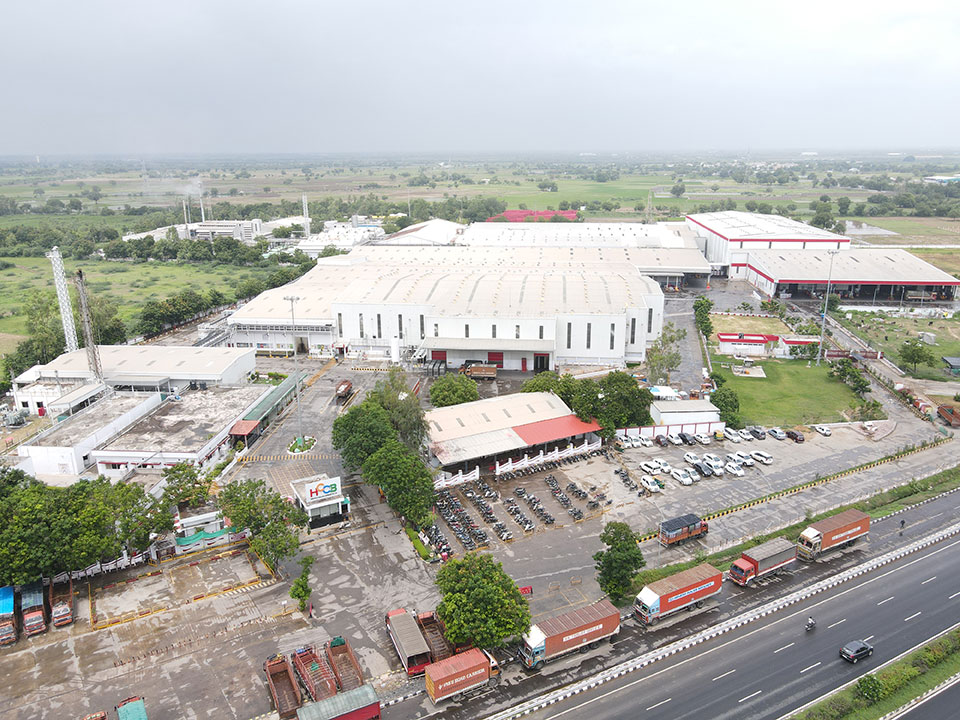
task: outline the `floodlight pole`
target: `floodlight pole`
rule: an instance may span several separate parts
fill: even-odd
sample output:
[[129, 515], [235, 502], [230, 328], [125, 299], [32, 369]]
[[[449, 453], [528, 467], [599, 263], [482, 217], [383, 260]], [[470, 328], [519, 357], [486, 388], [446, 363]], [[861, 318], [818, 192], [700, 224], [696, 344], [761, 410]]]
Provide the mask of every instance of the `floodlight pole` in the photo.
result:
[[824, 350], [825, 328], [832, 277], [833, 264], [835, 257], [839, 252], [839, 250], [829, 250], [830, 258], [830, 262], [826, 292], [824, 298], [824, 302], [821, 325], [820, 340], [816, 365], [820, 367], [821, 359], [824, 355]]
[[304, 438], [302, 424], [302, 413], [300, 399], [300, 379], [298, 359], [298, 353], [295, 326], [295, 318], [294, 307], [296, 302], [300, 300], [300, 296], [285, 296], [284, 300], [289, 301], [291, 306], [291, 317], [292, 325], [291, 329], [293, 344], [295, 387], [298, 421], [298, 442], [302, 443]]

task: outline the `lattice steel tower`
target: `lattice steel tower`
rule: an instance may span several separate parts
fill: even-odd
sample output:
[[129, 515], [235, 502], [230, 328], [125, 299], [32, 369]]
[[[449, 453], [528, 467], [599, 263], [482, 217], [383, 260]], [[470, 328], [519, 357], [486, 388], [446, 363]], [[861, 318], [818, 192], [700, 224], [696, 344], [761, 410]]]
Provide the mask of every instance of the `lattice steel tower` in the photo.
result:
[[74, 322], [73, 310], [66, 280], [62, 257], [56, 245], [46, 255], [52, 265], [55, 285], [65, 338], [66, 352], [72, 352], [79, 349], [77, 334]]

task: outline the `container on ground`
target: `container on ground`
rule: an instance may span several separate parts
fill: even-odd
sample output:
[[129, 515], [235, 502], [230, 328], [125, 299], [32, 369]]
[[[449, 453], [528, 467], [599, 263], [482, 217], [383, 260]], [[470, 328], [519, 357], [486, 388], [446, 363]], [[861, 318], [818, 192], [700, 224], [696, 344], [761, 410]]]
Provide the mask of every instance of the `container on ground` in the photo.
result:
[[588, 606], [535, 624], [523, 635], [520, 650], [520, 658], [525, 667], [532, 669], [539, 669], [547, 662], [575, 650], [585, 651], [589, 648], [596, 648], [602, 640], [615, 636], [620, 631], [620, 613], [606, 598]]
[[328, 641], [325, 646], [327, 659], [337, 679], [337, 683], [341, 691], [355, 690], [364, 684], [363, 674], [348, 642], [345, 638], [338, 636]]
[[703, 606], [706, 600], [720, 592], [722, 588], [722, 573], [711, 565], [705, 563], [662, 579], [644, 587], [637, 596], [634, 606], [634, 615], [646, 625], [653, 625], [661, 619], [682, 609], [690, 609]]
[[264, 669], [269, 687], [277, 712], [282, 720], [294, 718], [301, 703], [301, 697], [299, 687], [295, 679], [290, 661], [283, 655], [274, 655], [265, 662]]

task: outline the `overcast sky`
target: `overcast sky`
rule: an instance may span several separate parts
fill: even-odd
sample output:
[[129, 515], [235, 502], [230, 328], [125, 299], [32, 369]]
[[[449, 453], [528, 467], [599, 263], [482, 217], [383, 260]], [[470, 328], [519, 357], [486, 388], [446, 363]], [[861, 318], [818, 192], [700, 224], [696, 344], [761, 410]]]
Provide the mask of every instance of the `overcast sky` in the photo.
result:
[[11, 2], [4, 8], [0, 63], [4, 70], [0, 154], [363, 152], [617, 152], [659, 150], [882, 149], [956, 148], [960, 143], [960, 4], [953, 1], [705, 2], [466, 0], [287, 1], [203, 0], [47, 2]]

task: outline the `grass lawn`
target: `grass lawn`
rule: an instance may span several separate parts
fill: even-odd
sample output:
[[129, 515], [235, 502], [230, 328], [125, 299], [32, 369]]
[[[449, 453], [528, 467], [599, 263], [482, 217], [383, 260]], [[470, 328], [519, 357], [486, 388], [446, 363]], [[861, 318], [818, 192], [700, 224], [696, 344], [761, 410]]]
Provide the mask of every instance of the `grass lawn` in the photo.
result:
[[711, 314], [710, 319], [712, 323], [715, 333], [734, 333], [786, 335], [793, 334], [792, 330], [778, 318], [754, 317]]
[[828, 376], [828, 365], [807, 367], [807, 360], [773, 360], [758, 363], [767, 375], [765, 379], [735, 377], [729, 369], [720, 367], [718, 361], [727, 362], [726, 358], [714, 357], [715, 368], [726, 378], [728, 386], [735, 390], [740, 400], [740, 413], [748, 424], [788, 427], [823, 422], [834, 422], [843, 420], [842, 412], [859, 403], [857, 396], [844, 384]]
[[0, 355], [11, 353], [15, 350], [17, 345], [23, 340], [27, 339], [27, 336], [0, 332]]
[[[852, 318], [848, 320], [845, 313], [834, 314], [834, 318], [874, 347], [882, 350], [890, 359], [908, 374], [914, 377], [938, 380], [946, 380], [950, 379], [940, 359], [943, 356], [960, 356], [960, 321], [952, 318], [932, 318], [887, 317], [874, 313], [851, 312]], [[916, 371], [901, 361], [898, 354], [898, 349], [905, 340], [917, 338], [919, 332], [930, 332], [936, 336], [936, 344], [929, 346], [935, 358], [934, 366], [917, 365]]]
[[910, 252], [921, 259], [954, 276], [960, 278], [960, 251], [953, 249], [931, 249], [923, 248], [921, 249], [911, 249]]

